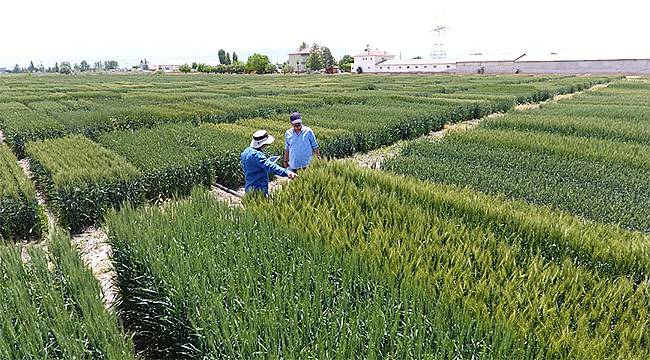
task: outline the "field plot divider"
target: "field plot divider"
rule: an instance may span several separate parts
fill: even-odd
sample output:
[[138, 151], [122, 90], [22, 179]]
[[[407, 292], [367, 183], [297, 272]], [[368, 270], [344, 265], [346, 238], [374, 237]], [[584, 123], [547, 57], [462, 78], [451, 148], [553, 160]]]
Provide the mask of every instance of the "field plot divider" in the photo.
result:
[[[46, 240], [51, 235], [57, 223], [57, 218], [53, 211], [48, 207], [43, 193], [39, 186], [35, 186], [36, 192], [36, 198], [38, 203], [42, 208], [47, 219], [47, 225], [46, 233], [42, 235]], [[28, 158], [22, 158], [24, 159], [18, 160], [18, 164], [25, 174], [29, 180], [35, 183], [35, 179], [31, 170], [31, 165]]]

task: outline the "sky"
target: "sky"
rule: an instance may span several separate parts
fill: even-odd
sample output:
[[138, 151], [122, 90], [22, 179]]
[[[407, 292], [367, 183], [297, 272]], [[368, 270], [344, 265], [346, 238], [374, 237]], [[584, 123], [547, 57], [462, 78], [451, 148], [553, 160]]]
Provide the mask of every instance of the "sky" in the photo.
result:
[[528, 53], [541, 55], [555, 52], [561, 55], [609, 57], [650, 57], [650, 1], [600, 1], [543, 0], [531, 2], [506, 0], [500, 1], [471, 1], [465, 0], [443, 1], [378, 1], [330, 0], [318, 2], [306, 0], [254, 1], [133, 1], [31, 0], [27, 2], [0, 0], [0, 67], [27, 66], [31, 60], [46, 67], [62, 61], [79, 62], [85, 59], [91, 64], [99, 60], [116, 59], [121, 66], [136, 65], [143, 58], [154, 64], [178, 64], [196, 62], [218, 64], [217, 51], [222, 48], [229, 52], [236, 51], [241, 60], [256, 52], [266, 54], [275, 62], [287, 61], [287, 52], [293, 50], [303, 41], [328, 46], [336, 58], [361, 51], [366, 45], [407, 58], [418, 56], [428, 59], [434, 40], [432, 28], [441, 25], [448, 26], [445, 41], [448, 58], [459, 59], [473, 53], [492, 55]]

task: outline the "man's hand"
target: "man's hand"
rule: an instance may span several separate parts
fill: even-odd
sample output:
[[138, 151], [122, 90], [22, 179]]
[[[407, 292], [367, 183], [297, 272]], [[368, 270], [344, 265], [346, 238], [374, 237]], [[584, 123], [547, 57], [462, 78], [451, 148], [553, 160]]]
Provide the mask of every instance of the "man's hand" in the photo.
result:
[[288, 165], [288, 161], [283, 161], [283, 167], [288, 168], [289, 164]]
[[298, 175], [295, 173], [291, 171], [289, 171], [288, 176], [289, 179], [291, 180], [295, 179]]

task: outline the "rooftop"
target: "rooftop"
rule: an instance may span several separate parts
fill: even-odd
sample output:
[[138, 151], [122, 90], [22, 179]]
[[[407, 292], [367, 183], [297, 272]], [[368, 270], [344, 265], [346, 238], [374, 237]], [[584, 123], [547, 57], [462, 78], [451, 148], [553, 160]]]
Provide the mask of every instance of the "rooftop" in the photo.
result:
[[309, 55], [311, 52], [311, 48], [304, 48], [306, 49], [298, 50], [294, 52], [289, 53], [288, 55]]
[[456, 61], [451, 60], [429, 59], [409, 59], [407, 60], [393, 59], [382, 62], [378, 65], [386, 66], [397, 65], [426, 65], [447, 64], [452, 64]]
[[385, 51], [373, 50], [367, 50], [355, 55], [354, 56], [354, 57], [373, 56], [393, 57], [395, 57], [395, 55], [389, 54], [389, 53]]

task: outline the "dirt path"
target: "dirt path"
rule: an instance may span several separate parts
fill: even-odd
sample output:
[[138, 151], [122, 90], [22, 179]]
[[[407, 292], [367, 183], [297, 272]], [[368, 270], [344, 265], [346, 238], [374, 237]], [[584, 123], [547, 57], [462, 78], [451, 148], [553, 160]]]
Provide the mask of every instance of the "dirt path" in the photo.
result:
[[[219, 184], [215, 184], [217, 185], [213, 185], [210, 191], [213, 196], [218, 200], [222, 201], [226, 203], [230, 206], [236, 208], [243, 208], [243, 204], [242, 199], [245, 194], [245, 190], [243, 186], [236, 190], [227, 188]], [[282, 177], [277, 177], [269, 183], [269, 192], [271, 195], [279, 190], [290, 181], [288, 178]]]
[[0, 144], [3, 144], [5, 141], [5, 139], [3, 131], [0, 128]]
[[[242, 199], [244, 192], [240, 190], [235, 192], [239, 195], [235, 195], [225, 190], [226, 188], [218, 184], [214, 186], [210, 191], [213, 196], [219, 200], [224, 202], [231, 207], [236, 208], [243, 208]], [[234, 191], [233, 189], [229, 191]]]
[[[114, 302], [117, 291], [114, 284], [115, 274], [113, 266], [110, 260], [111, 249], [107, 242], [107, 235], [103, 229], [93, 228], [88, 228], [82, 233], [72, 237], [72, 242], [76, 246], [83, 261], [90, 269], [101, 286], [104, 304], [107, 309], [111, 310]], [[38, 204], [44, 209], [47, 217], [48, 225], [47, 234], [51, 234], [56, 226], [57, 222], [56, 216], [48, 207], [42, 193], [37, 188], [36, 195]], [[30, 247], [38, 247], [47, 251], [47, 242], [48, 236], [45, 236], [43, 241], [37, 243], [31, 242], [19, 242], [23, 259], [29, 262], [29, 256], [27, 250]], [[30, 180], [34, 181], [29, 161], [27, 159], [19, 160], [19, 165], [25, 174]]]
[[[52, 232], [51, 231], [57, 223], [56, 218], [54, 214], [46, 205], [45, 197], [40, 190], [36, 189], [36, 198], [38, 203], [45, 211], [47, 217], [48, 223], [48, 233]], [[33, 182], [35, 182], [28, 159], [23, 159], [18, 161], [19, 165], [27, 177]]]
[[72, 236], [72, 242], [78, 250], [83, 261], [91, 270], [94, 276], [100, 284], [104, 304], [107, 310], [114, 311], [113, 307], [118, 291], [115, 284], [116, 274], [110, 258], [112, 250], [108, 242], [108, 238], [106, 233], [103, 229], [91, 227], [86, 229], [83, 233]]

